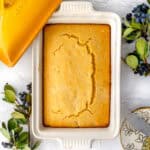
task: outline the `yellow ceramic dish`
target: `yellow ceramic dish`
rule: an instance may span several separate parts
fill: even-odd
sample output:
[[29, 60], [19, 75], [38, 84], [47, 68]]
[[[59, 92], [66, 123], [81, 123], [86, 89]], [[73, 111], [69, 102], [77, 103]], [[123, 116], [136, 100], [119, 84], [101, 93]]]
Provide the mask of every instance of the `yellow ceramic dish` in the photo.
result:
[[46, 22], [49, 17], [52, 13], [58, 6], [61, 1], [62, 0], [36, 0], [38, 1], [32, 0], [0, 0], [0, 60], [9, 66], [11, 66], [15, 65], [18, 60], [22, 55], [25, 51], [34, 38]]

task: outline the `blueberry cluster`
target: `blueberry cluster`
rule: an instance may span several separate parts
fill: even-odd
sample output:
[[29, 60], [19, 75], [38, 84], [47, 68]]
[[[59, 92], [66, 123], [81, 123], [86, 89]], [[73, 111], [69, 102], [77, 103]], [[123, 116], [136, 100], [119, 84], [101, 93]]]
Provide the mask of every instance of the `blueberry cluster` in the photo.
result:
[[139, 5], [135, 7], [134, 7], [132, 12], [135, 13], [144, 12], [142, 13], [147, 13], [147, 12], [149, 8], [149, 6], [144, 3]]
[[[148, 44], [150, 40], [149, 28], [150, 20], [150, 5], [142, 3], [142, 4], [136, 6], [131, 12], [127, 14], [125, 19], [123, 23], [122, 24], [123, 33], [123, 37], [126, 41], [128, 43], [136, 42], [136, 49], [134, 52], [127, 55], [125, 61], [128, 66], [133, 70], [135, 74], [140, 74], [138, 75], [145, 76], [150, 75], [150, 65], [147, 61], [149, 55], [146, 54], [149, 53], [149, 48]], [[148, 3], [150, 4], [150, 0], [148, 0]]]
[[31, 83], [27, 85], [27, 90], [30, 92], [28, 93], [32, 93], [32, 83]]
[[20, 93], [19, 94], [19, 98], [20, 102], [18, 102], [24, 106], [24, 109], [28, 108], [26, 109], [30, 108], [31, 102], [31, 98], [32, 88], [32, 84], [31, 83], [27, 85], [27, 91], [28, 92], [24, 91]]
[[26, 92], [23, 92], [19, 93], [19, 99], [22, 101], [24, 101], [26, 98], [27, 93]]
[[[148, 20], [150, 21], [150, 14], [148, 14], [148, 10], [150, 9], [148, 5], [144, 4], [140, 4], [142, 5], [139, 5], [132, 10], [132, 12], [135, 18], [137, 23], [145, 23], [147, 19]], [[130, 19], [130, 15], [132, 15], [131, 13], [129, 16], [129, 13], [127, 18], [129, 18], [128, 21]]]
[[[28, 90], [28, 92], [23, 91], [23, 92], [19, 93], [19, 98], [21, 101], [25, 101], [25, 100], [28, 94], [31, 94], [32, 93], [32, 84], [31, 83], [27, 85], [27, 90]], [[28, 93], [28, 92], [30, 92]]]
[[142, 75], [140, 76], [147, 75], [150, 73], [150, 65], [146, 63], [141, 63], [137, 68], [134, 73], [137, 74]]
[[2, 142], [2, 146], [5, 148], [11, 149], [13, 146], [13, 144], [12, 143]]

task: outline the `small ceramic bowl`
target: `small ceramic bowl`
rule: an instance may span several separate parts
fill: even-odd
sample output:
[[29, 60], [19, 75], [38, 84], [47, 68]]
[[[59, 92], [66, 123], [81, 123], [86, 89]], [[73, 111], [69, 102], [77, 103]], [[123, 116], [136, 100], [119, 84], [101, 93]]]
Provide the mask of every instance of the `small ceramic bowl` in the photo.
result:
[[[122, 124], [120, 132], [120, 138], [122, 146], [124, 150], [150, 150], [150, 145], [149, 147], [150, 140], [149, 140], [150, 138], [145, 135], [141, 132], [135, 129], [127, 120], [128, 119], [125, 119]], [[133, 113], [137, 114], [140, 118], [143, 118], [150, 126], [150, 107], [141, 107], [143, 108], [139, 108], [133, 111]]]

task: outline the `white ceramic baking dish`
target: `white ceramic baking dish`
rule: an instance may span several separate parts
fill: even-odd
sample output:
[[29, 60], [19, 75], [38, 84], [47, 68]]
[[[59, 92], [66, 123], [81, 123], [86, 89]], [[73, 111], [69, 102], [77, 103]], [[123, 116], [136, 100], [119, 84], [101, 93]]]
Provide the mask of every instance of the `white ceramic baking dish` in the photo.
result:
[[94, 24], [107, 24], [111, 26], [111, 80], [112, 78], [111, 85], [111, 98], [110, 119], [110, 123], [109, 127], [105, 128], [52, 128], [43, 126], [43, 121], [42, 117], [43, 110], [42, 103], [43, 105], [42, 92], [42, 55], [43, 51], [42, 42], [42, 31], [39, 35], [33, 44], [33, 93], [32, 116], [32, 129], [33, 133], [37, 138], [44, 139], [49, 139], [47, 140], [53, 139], [61, 141], [65, 146], [83, 145], [90, 146], [92, 141], [96, 139], [109, 139], [113, 138], [118, 134], [120, 125], [120, 60], [121, 38], [121, 22], [119, 16], [113, 13], [96, 11], [94, 10], [92, 5], [90, 2], [78, 1], [70, 1], [66, 2], [62, 2], [62, 3], [59, 9], [52, 17], [48, 22], [48, 24], [67, 23], [72, 23], [89, 24], [87, 23]]

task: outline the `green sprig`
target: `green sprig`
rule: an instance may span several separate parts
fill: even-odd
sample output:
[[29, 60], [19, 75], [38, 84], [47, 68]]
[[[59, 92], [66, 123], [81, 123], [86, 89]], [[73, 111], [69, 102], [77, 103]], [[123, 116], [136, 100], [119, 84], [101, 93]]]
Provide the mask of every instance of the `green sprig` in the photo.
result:
[[24, 129], [24, 125], [26, 125], [28, 126], [28, 130], [30, 131], [30, 127], [29, 123], [31, 111], [31, 102], [32, 98], [31, 89], [31, 84], [27, 85], [27, 91], [25, 92], [17, 93], [14, 87], [8, 84], [7, 83], [4, 87], [4, 96], [3, 100], [10, 104], [14, 105], [14, 110], [11, 114], [11, 118], [9, 119], [7, 123], [3, 122], [2, 123], [0, 130], [1, 134], [9, 141], [7, 142], [2, 142], [3, 147], [6, 148], [11, 148], [15, 150], [33, 150], [37, 149], [40, 144], [40, 142], [38, 141], [32, 144], [31, 143], [30, 136], [30, 132], [25, 131]]
[[[132, 69], [135, 74], [145, 75], [146, 76], [150, 74], [150, 65], [148, 62], [148, 60], [150, 52], [150, 6], [147, 6], [149, 5], [143, 3], [143, 4], [136, 6], [132, 11], [132, 13], [129, 13], [125, 16], [127, 17], [123, 19], [123, 27], [122, 25], [123, 31], [122, 36], [125, 41], [129, 43], [134, 42], [135, 44], [135, 48], [133, 52], [128, 54], [127, 55], [124, 62]], [[146, 1], [150, 4], [150, 0]]]

